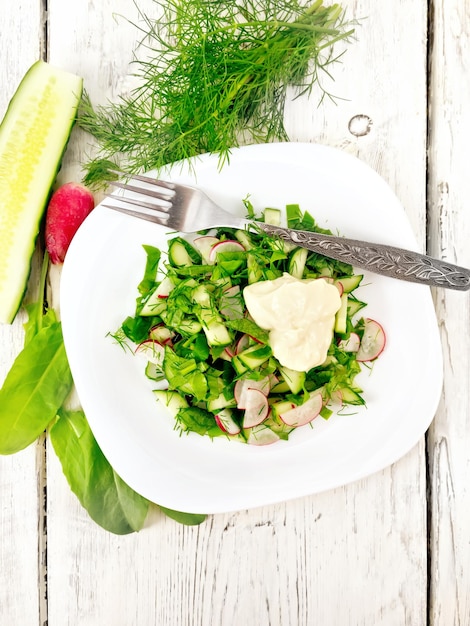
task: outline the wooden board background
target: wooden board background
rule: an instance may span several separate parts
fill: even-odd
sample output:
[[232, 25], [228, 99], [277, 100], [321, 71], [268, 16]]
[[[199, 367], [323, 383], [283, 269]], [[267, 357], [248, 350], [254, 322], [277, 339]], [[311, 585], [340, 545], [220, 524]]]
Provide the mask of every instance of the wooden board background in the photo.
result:
[[[469, 295], [442, 291], [435, 294], [445, 361], [445, 383], [441, 404], [431, 429], [415, 448], [392, 467], [344, 488], [270, 507], [211, 517], [200, 527], [183, 527], [153, 510], [146, 528], [135, 536], [111, 536], [92, 523], [69, 490], [53, 450], [42, 441], [17, 455], [0, 459], [0, 625], [97, 626], [212, 626], [309, 626], [314, 624], [366, 626], [470, 624], [470, 516]], [[335, 82], [325, 84], [341, 99], [318, 106], [316, 98], [289, 103], [285, 122], [293, 140], [319, 142], [339, 147], [363, 159], [385, 178], [406, 208], [421, 248], [469, 267], [470, 218], [467, 203], [467, 139], [470, 128], [469, 38], [466, 27], [470, 16], [469, 1], [441, 0], [430, 4], [395, 0], [383, 4], [367, 0], [346, 0], [347, 16], [360, 20], [356, 39], [333, 72]], [[72, 3], [49, 0], [47, 6], [38, 0], [7, 1], [0, 6], [0, 117], [25, 70], [37, 57], [82, 75], [95, 102], [115, 98], [132, 83], [126, 76], [137, 33], [120, 15], [135, 18], [135, 5], [124, 0], [77, 0]], [[0, 327], [0, 381], [22, 345], [22, 315], [12, 327]], [[91, 149], [87, 137], [75, 130], [59, 180], [80, 179], [80, 162]], [[138, 5], [149, 12], [156, 8], [152, 0], [141, 0]], [[361, 136], [365, 120], [370, 119], [370, 131]], [[30, 294], [34, 297], [34, 272]]]

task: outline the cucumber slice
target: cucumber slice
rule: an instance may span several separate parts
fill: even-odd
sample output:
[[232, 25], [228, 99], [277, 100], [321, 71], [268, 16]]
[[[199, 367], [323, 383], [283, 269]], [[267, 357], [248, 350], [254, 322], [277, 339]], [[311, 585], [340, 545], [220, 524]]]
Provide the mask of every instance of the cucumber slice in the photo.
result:
[[348, 297], [347, 313], [350, 318], [354, 316], [357, 312], [366, 306], [366, 303], [356, 299], [352, 299], [351, 297]]
[[49, 197], [75, 118], [82, 91], [82, 78], [39, 61], [32, 65], [22, 80], [10, 103], [0, 128], [0, 323], [11, 323], [20, 307], [29, 276], [32, 256], [39, 231], [41, 219]]
[[167, 307], [167, 298], [158, 296], [158, 292], [156, 287], [155, 289], [150, 295], [147, 300], [143, 305], [139, 313], [140, 316], [156, 316], [161, 314]]
[[232, 365], [237, 375], [241, 375], [248, 371], [248, 367], [239, 359], [238, 355], [234, 355], [232, 359]]
[[245, 250], [249, 250], [253, 247], [253, 243], [251, 238], [250, 236], [246, 231], [242, 230], [236, 230], [235, 235], [236, 239], [242, 244], [245, 249]]
[[185, 240], [181, 238], [174, 238], [169, 242], [168, 255], [171, 264], [176, 267], [189, 266], [201, 262], [201, 256], [198, 251]]
[[345, 387], [339, 389], [343, 402], [347, 404], [358, 405], [364, 405], [365, 403], [359, 392], [357, 392], [350, 388]]
[[338, 277], [335, 282], [339, 282], [342, 284], [344, 293], [349, 293], [358, 287], [361, 282], [363, 278], [363, 275], [353, 275], [349, 276]]
[[188, 408], [188, 403], [184, 397], [179, 392], [171, 390], [154, 390], [153, 393], [156, 399], [162, 403], [168, 411], [172, 417], [176, 417], [180, 409]]
[[228, 345], [232, 342], [232, 338], [227, 328], [220, 317], [214, 314], [212, 310], [202, 308], [199, 315], [204, 333], [205, 333], [207, 341], [210, 346], [224, 346]]
[[288, 273], [292, 275], [293, 277], [298, 279], [302, 279], [303, 274], [308, 254], [308, 249], [300, 247], [294, 250], [294, 251], [289, 259], [288, 266]]
[[262, 365], [273, 354], [269, 345], [263, 345], [257, 344], [250, 347], [237, 355], [238, 358], [245, 367], [251, 370], [255, 369]]
[[347, 326], [347, 318], [348, 302], [348, 298], [347, 293], [343, 293], [341, 297], [341, 305], [339, 310], [337, 311], [335, 319], [335, 324], [334, 328], [335, 332], [342, 334], [346, 332]]
[[188, 317], [184, 317], [179, 324], [177, 329], [181, 334], [186, 335], [195, 335], [202, 330], [202, 324], [197, 320], [193, 318]]
[[222, 393], [215, 398], [209, 399], [207, 402], [207, 410], [211, 412], [216, 412], [222, 409], [228, 408], [232, 408], [236, 407], [236, 403], [234, 398], [226, 398], [224, 394]]
[[290, 390], [294, 395], [300, 393], [303, 388], [305, 381], [306, 377], [306, 373], [290, 369], [286, 367], [280, 366], [279, 370], [282, 375], [284, 381], [288, 386]]
[[248, 283], [251, 284], [257, 282], [261, 279], [263, 274], [262, 269], [256, 257], [252, 254], [248, 252], [247, 257]]
[[212, 346], [219, 346], [228, 345], [232, 342], [232, 338], [220, 315], [212, 304], [210, 294], [206, 285], [200, 285], [193, 291], [193, 300], [201, 306], [200, 310], [196, 314], [201, 324], [209, 345]]
[[281, 212], [279, 209], [271, 208], [266, 208], [264, 211], [264, 219], [265, 223], [275, 226], [281, 226]]

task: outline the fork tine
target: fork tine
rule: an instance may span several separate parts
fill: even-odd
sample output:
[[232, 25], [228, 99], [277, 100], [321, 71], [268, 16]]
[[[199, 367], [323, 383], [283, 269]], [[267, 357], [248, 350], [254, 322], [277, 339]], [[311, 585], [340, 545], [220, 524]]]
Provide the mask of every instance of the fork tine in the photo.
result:
[[168, 181], [159, 180], [148, 176], [135, 174], [131, 175], [131, 179], [134, 179], [139, 181], [148, 183], [152, 185], [161, 187], [170, 190], [175, 190], [176, 186], [175, 184]]
[[105, 194], [105, 197], [112, 199], [125, 204], [131, 204], [143, 208], [148, 209], [157, 213], [160, 212], [163, 214], [162, 217], [168, 217], [168, 207], [160, 206], [154, 202], [150, 203], [143, 200], [138, 200], [124, 196], [120, 196], [112, 194]]
[[[148, 183], [152, 185], [161, 187], [170, 190], [175, 190], [176, 186], [175, 184], [168, 181], [159, 180], [146, 175], [138, 174], [129, 174], [120, 170], [114, 169], [110, 169], [109, 172], [116, 174], [119, 176], [125, 177], [130, 180], [134, 179], [139, 181]], [[106, 182], [111, 185], [116, 185], [117, 181], [111, 180]]]
[[115, 181], [110, 183], [112, 185], [121, 189], [128, 191], [155, 198], [159, 200], [170, 201], [170, 200], [174, 194], [156, 191], [156, 190], [128, 184], [129, 183], [123, 183], [119, 181]]
[[161, 226], [167, 226], [167, 222], [168, 216], [166, 218], [161, 218], [153, 214], [137, 211], [120, 206], [116, 205], [112, 205], [102, 204], [102, 206], [127, 215], [152, 222]]

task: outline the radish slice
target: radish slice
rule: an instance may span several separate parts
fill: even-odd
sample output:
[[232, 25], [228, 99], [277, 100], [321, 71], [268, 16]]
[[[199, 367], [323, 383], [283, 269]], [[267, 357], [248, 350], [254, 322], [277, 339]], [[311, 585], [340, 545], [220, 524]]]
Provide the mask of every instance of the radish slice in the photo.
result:
[[375, 320], [368, 318], [364, 322], [364, 330], [360, 346], [356, 354], [357, 361], [362, 362], [372, 361], [380, 355], [384, 349], [386, 342], [386, 336], [383, 327]]
[[269, 411], [269, 406], [267, 396], [263, 394], [260, 390], [251, 388], [246, 390], [246, 407], [243, 420], [243, 428], [251, 428], [260, 424], [267, 418]]
[[248, 400], [247, 393], [250, 389], [255, 389], [262, 392], [266, 397], [269, 393], [270, 389], [270, 378], [267, 376], [262, 379], [256, 380], [246, 378], [237, 380], [234, 387], [234, 396], [237, 403], [237, 408], [242, 409], [246, 409]]
[[232, 412], [228, 407], [219, 411], [215, 416], [215, 420], [220, 429], [228, 434], [233, 435], [239, 434], [241, 430], [240, 426], [234, 421]]
[[321, 410], [323, 405], [323, 400], [321, 394], [317, 393], [312, 396], [303, 404], [285, 412], [279, 415], [280, 418], [286, 425], [294, 427], [302, 426], [310, 422], [317, 417]]
[[151, 328], [149, 332], [149, 338], [162, 344], [164, 344], [171, 340], [174, 337], [175, 333], [166, 327], [162, 325], [158, 325]]
[[250, 336], [246, 334], [243, 334], [237, 342], [236, 345], [236, 354], [238, 354], [242, 352], [249, 347], [250, 343]]
[[269, 385], [270, 390], [271, 390], [273, 386], [279, 383], [279, 379], [274, 373], [270, 373], [269, 375], [268, 373]]
[[224, 240], [219, 242], [212, 246], [209, 253], [209, 259], [211, 263], [216, 263], [217, 255], [222, 252], [242, 252], [246, 250], [241, 243], [235, 240]]
[[338, 390], [334, 390], [331, 394], [331, 398], [330, 398], [332, 403], [339, 404], [341, 407], [343, 404], [343, 394], [341, 390], [337, 389]]
[[280, 438], [276, 433], [265, 425], [261, 424], [250, 429], [250, 432], [247, 439], [247, 443], [252, 445], [256, 445], [260, 446], [267, 445], [277, 442]]
[[359, 349], [361, 341], [359, 336], [357, 333], [351, 332], [351, 333], [348, 339], [342, 340], [339, 343], [339, 347], [343, 350], [347, 352], [357, 352]]
[[204, 235], [206, 236], [201, 236], [194, 239], [193, 242], [194, 247], [200, 252], [202, 259], [205, 264], [212, 264], [215, 262], [210, 259], [210, 252], [214, 245], [220, 243], [220, 240], [216, 237], [208, 235]]
[[220, 358], [226, 361], [231, 361], [235, 353], [233, 348], [229, 346], [227, 346], [221, 353], [219, 357]]
[[156, 341], [152, 340], [145, 340], [138, 345], [134, 353], [145, 356], [147, 360], [161, 367], [163, 364], [165, 350], [163, 345]]
[[332, 284], [334, 284], [338, 290], [340, 296], [343, 295], [344, 291], [344, 287], [341, 281], [336, 281]]
[[320, 279], [324, 280], [328, 283], [334, 285], [338, 290], [340, 296], [342, 295], [344, 291], [344, 287], [341, 281], [336, 280], [330, 276], [319, 276], [317, 280], [321, 280]]

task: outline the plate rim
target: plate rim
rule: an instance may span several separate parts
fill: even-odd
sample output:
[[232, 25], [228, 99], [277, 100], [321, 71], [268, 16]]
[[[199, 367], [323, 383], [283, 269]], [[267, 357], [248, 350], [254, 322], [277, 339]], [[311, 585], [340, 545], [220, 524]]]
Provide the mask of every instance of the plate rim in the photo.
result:
[[[170, 495], [157, 503], [168, 507], [195, 513], [220, 513], [272, 504], [329, 490], [361, 479], [385, 468], [406, 454], [419, 440], [431, 422], [440, 398], [443, 377], [442, 368], [442, 355], [434, 308], [429, 289], [418, 285], [410, 288], [429, 291], [423, 296], [427, 301], [427, 306], [433, 320], [428, 320], [434, 328], [434, 342], [438, 339], [438, 349], [434, 356], [437, 360], [434, 371], [438, 391], [434, 390], [434, 396], [429, 405], [429, 414], [413, 437], [408, 442], [408, 446], [396, 454], [392, 454], [381, 463], [377, 462], [373, 470], [352, 472], [348, 480], [324, 481], [324, 487], [311, 490], [293, 488], [291, 494], [282, 493], [277, 497], [274, 493], [269, 497], [252, 497], [247, 493], [233, 498], [233, 506], [226, 500], [220, 504], [214, 501], [210, 507], [207, 503], [191, 503], [190, 508], [184, 507], [178, 497], [174, 498]], [[70, 293], [70, 281], [74, 274], [73, 264], [75, 256], [79, 254], [82, 239], [86, 240], [88, 230], [94, 228], [94, 221], [99, 222], [103, 214], [102, 208], [99, 204], [85, 221], [72, 242], [62, 270], [60, 298], [60, 305], [66, 350], [72, 355], [71, 368], [75, 379], [79, 381], [77, 388], [79, 397], [83, 388], [83, 377], [79, 374], [76, 360], [76, 354], [71, 333], [70, 303], [67, 299]], [[417, 247], [411, 228], [401, 205], [393, 192], [381, 176], [363, 161], [352, 155], [336, 148], [322, 144], [286, 142], [274, 144], [256, 144], [233, 149], [231, 163], [247, 154], [256, 159], [269, 149], [282, 157], [292, 151], [302, 153], [328, 153], [357, 164], [360, 168], [378, 178], [389, 190], [397, 205], [403, 211], [403, 215], [409, 227], [405, 238], [407, 247]], [[110, 445], [97, 426], [97, 422], [92, 417], [90, 426], [100, 434], [96, 438], [106, 455], [112, 457]], [[155, 497], [145, 489], [141, 490], [132, 476], [125, 471], [121, 477], [136, 491], [154, 501]], [[193, 159], [193, 164], [197, 172], [200, 163], [213, 167], [217, 155], [199, 155]], [[119, 468], [112, 462], [113, 467], [120, 473], [123, 469], [123, 465]], [[168, 173], [179, 167], [177, 164], [168, 169]], [[171, 175], [176, 180], [181, 177]]]

